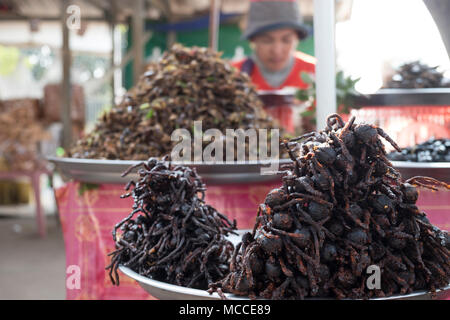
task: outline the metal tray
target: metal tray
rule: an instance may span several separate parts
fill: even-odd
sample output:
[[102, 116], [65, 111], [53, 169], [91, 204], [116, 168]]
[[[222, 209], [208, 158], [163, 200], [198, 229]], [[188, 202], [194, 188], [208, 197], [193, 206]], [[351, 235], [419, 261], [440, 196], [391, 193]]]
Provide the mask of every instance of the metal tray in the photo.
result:
[[[141, 287], [154, 297], [163, 300], [221, 300], [220, 296], [216, 293], [210, 295], [207, 291], [179, 286], [155, 280], [145, 277], [122, 265], [118, 269], [127, 276], [137, 281]], [[237, 231], [237, 235], [231, 234], [226, 238], [235, 246], [240, 242], [243, 234], [252, 231], [249, 229], [241, 229]], [[225, 294], [229, 299], [240, 300], [248, 300], [248, 298], [229, 294]]]
[[399, 170], [401, 174], [403, 179], [408, 179], [415, 176], [426, 176], [431, 177], [444, 182], [450, 182], [450, 162], [434, 162], [422, 163], [418, 162], [398, 161], [391, 161], [394, 167]]
[[[194, 289], [175, 285], [151, 279], [143, 276], [135, 272], [129, 268], [122, 265], [118, 268], [123, 274], [137, 281], [144, 290], [157, 299], [166, 300], [221, 300], [220, 296], [216, 293], [210, 294], [204, 290]], [[432, 299], [430, 293], [425, 291], [418, 291], [407, 295], [396, 295], [388, 297], [369, 299], [372, 300], [428, 300]], [[226, 238], [236, 246], [241, 240], [242, 236], [247, 232], [252, 232], [248, 229], [242, 229], [237, 231], [238, 235], [230, 235]], [[231, 300], [249, 300], [249, 297], [238, 296], [233, 294], [225, 293], [226, 297]], [[437, 299], [442, 298], [450, 288], [450, 284], [442, 289], [436, 291]], [[315, 298], [316, 301], [319, 298]]]
[[373, 94], [355, 98], [356, 104], [360, 106], [396, 106], [435, 105], [441, 105], [445, 106], [450, 104], [450, 88], [419, 88], [415, 89], [387, 88], [379, 90]]
[[[194, 289], [175, 285], [151, 279], [143, 276], [135, 272], [129, 268], [122, 265], [118, 267], [122, 273], [138, 282], [142, 288], [155, 298], [163, 300], [221, 300], [220, 296], [216, 293], [210, 294], [204, 290]], [[431, 294], [424, 291], [420, 291], [405, 295], [398, 295], [382, 298], [375, 298], [371, 300], [408, 300], [417, 299], [426, 300], [431, 299]], [[251, 230], [242, 229], [237, 231], [238, 235], [230, 235], [226, 238], [236, 246], [241, 240], [242, 236], [247, 232], [251, 232]], [[238, 296], [233, 294], [225, 293], [225, 295], [228, 299], [235, 300], [249, 300], [249, 297]], [[450, 290], [450, 284], [442, 290], [437, 290], [437, 298], [443, 295], [446, 291]]]
[[[56, 166], [57, 171], [67, 180], [72, 179], [82, 182], [93, 183], [107, 183], [122, 184], [138, 177], [135, 171], [131, 173], [126, 177], [121, 177], [121, 174], [132, 165], [139, 163], [141, 161], [123, 160], [104, 160], [49, 157], [47, 159]], [[241, 162], [217, 164], [196, 163], [194, 162], [184, 164], [191, 167], [196, 167], [197, 171], [205, 183], [212, 184], [241, 183], [248, 182], [260, 182], [273, 181], [279, 179], [280, 175], [261, 175], [260, 170], [263, 165], [257, 161], [249, 161], [247, 162]], [[400, 161], [391, 161], [395, 168], [399, 170], [405, 180], [414, 176], [428, 176], [446, 182], [450, 182], [450, 162], [444, 162], [424, 163]], [[279, 165], [290, 163], [290, 159], [280, 159]]]
[[[49, 157], [47, 159], [56, 166], [56, 170], [60, 173], [65, 180], [72, 179], [82, 182], [91, 183], [102, 183], [123, 184], [133, 179], [137, 179], [136, 169], [126, 177], [121, 177], [121, 174], [132, 165], [142, 161], [122, 160], [104, 160]], [[204, 183], [211, 184], [241, 183], [252, 182], [263, 182], [279, 180], [281, 176], [276, 174], [268, 175], [261, 175], [261, 168], [268, 165], [258, 161], [248, 161], [246, 162], [240, 162], [217, 164], [200, 163], [192, 162], [182, 164], [191, 167], [195, 167], [198, 173], [202, 178]], [[290, 162], [292, 160], [286, 159], [280, 159], [279, 164], [282, 165]]]
[[[194, 289], [175, 285], [155, 280], [142, 276], [128, 268], [121, 265], [119, 269], [123, 274], [137, 281], [144, 290], [154, 297], [161, 300], [219, 300], [221, 299], [217, 293], [210, 294], [204, 290]], [[389, 297], [368, 299], [371, 300], [432, 300], [431, 293], [424, 291], [418, 291], [405, 295], [394, 295]], [[450, 284], [444, 288], [436, 290], [436, 298], [439, 299], [443, 297], [446, 292], [450, 290]], [[225, 293], [224, 295], [231, 300], [251, 300], [247, 297], [234, 295], [234, 294]], [[328, 300], [324, 298], [308, 298], [305, 300]]]

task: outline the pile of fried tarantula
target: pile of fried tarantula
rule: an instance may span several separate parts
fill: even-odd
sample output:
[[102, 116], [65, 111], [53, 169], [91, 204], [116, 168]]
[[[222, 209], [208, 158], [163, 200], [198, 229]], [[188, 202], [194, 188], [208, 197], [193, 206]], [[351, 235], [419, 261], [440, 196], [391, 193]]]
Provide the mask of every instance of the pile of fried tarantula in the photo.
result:
[[[419, 290], [428, 290], [432, 292], [449, 284], [450, 276], [450, 243], [448, 233], [432, 225], [424, 213], [415, 205], [419, 195], [416, 187], [450, 189], [449, 185], [428, 177], [415, 177], [403, 182], [400, 174], [386, 157], [386, 153], [381, 137], [390, 143], [395, 149], [400, 150], [396, 143], [380, 128], [367, 124], [356, 124], [353, 116], [346, 124], [338, 114], [328, 116], [326, 130], [306, 134], [282, 143], [290, 155], [292, 163], [282, 167], [283, 185], [271, 191], [259, 208], [257, 222], [252, 232], [245, 234], [231, 257], [230, 272], [225, 278], [210, 285], [210, 292], [217, 292], [225, 299], [224, 292], [252, 298], [281, 299], [302, 299], [310, 297], [365, 299], [410, 293]], [[370, 289], [367, 284], [369, 266], [379, 267], [381, 287]]]

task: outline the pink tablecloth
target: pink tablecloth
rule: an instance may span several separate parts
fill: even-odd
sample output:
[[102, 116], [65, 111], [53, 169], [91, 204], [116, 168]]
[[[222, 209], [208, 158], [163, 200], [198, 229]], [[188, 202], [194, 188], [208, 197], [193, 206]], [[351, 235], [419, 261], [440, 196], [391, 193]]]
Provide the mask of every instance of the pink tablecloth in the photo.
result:
[[[74, 265], [79, 267], [81, 272], [81, 282], [80, 289], [73, 289], [67, 288], [67, 299], [148, 299], [152, 298], [132, 280], [122, 275], [119, 287], [114, 287], [110, 282], [108, 274], [104, 269], [110, 263], [106, 253], [114, 251], [114, 244], [111, 233], [115, 224], [120, 221], [129, 214], [132, 203], [132, 198], [120, 199], [120, 195], [125, 193], [122, 185], [106, 184], [101, 185], [97, 188], [86, 190], [80, 194], [80, 182], [71, 182], [56, 190], [56, 197], [63, 230], [66, 252], [66, 263], [67, 267]], [[238, 229], [252, 229], [254, 224], [258, 205], [263, 202], [266, 194], [272, 189], [280, 185], [280, 181], [249, 184], [239, 184], [219, 186], [209, 185], [205, 201], [232, 219], [237, 219]]]
[[[382, 128], [402, 148], [415, 145], [424, 142], [432, 137], [439, 138], [446, 138], [450, 137], [450, 105], [446, 106], [432, 105], [426, 105], [424, 106], [385, 106], [381, 107], [371, 106], [367, 106], [360, 109], [354, 109], [351, 113], [356, 116], [357, 123], [366, 122], [375, 124]], [[386, 144], [387, 149], [392, 150], [390, 145]]]
[[[153, 299], [136, 282], [121, 274], [121, 287], [116, 287], [111, 284], [105, 266], [109, 264], [108, 253], [114, 250], [114, 245], [111, 233], [115, 224], [124, 218], [130, 211], [132, 199], [120, 199], [120, 195], [124, 193], [122, 185], [100, 185], [97, 189], [87, 190], [80, 194], [80, 182], [71, 182], [56, 190], [56, 196], [63, 230], [66, 252], [66, 266], [79, 266], [80, 274], [80, 289], [73, 289], [67, 288], [67, 299]], [[268, 191], [279, 185], [279, 181], [261, 184], [249, 185], [208, 186], [207, 197], [206, 201], [233, 219], [237, 219], [239, 228], [243, 229], [252, 228], [256, 214], [258, 204], [262, 202]], [[427, 191], [420, 191], [419, 207], [427, 213], [431, 222], [442, 229], [450, 230], [450, 192], [442, 192], [434, 193]]]

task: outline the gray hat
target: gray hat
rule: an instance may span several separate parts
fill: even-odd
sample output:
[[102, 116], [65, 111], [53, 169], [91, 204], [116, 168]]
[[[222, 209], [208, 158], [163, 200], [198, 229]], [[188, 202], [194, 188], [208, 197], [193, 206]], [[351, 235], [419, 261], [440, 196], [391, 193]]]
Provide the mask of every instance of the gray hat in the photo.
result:
[[309, 32], [308, 28], [303, 23], [303, 22], [298, 5], [297, 0], [252, 0], [250, 6], [247, 25], [246, 29], [242, 36], [243, 39], [249, 39], [258, 34], [264, 32], [282, 28], [291, 28], [297, 31], [300, 39], [303, 39], [307, 37]]

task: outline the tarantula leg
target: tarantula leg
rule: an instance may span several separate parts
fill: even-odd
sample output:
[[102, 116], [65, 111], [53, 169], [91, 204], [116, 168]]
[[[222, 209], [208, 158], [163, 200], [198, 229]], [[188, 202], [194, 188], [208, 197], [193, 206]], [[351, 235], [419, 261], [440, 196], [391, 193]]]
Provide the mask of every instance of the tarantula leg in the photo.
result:
[[[118, 274], [116, 270], [116, 266], [118, 265], [118, 260], [120, 260], [121, 255], [119, 254], [112, 258], [110, 263], [106, 268], [105, 266], [105, 270], [110, 269], [109, 272], [109, 276], [111, 281], [113, 285], [119, 285], [119, 278]], [[113, 275], [114, 272], [115, 278]]]
[[292, 138], [288, 140], [291, 142], [296, 142], [304, 139], [307, 138], [315, 136], [318, 133], [314, 131], [312, 132], [306, 133], [298, 137]]
[[312, 266], [309, 266], [307, 269], [307, 273], [310, 286], [310, 290], [311, 296], [315, 296], [318, 294], [319, 290], [319, 288], [317, 284], [317, 280], [314, 274]]
[[402, 287], [400, 291], [401, 295], [402, 294], [408, 293], [407, 292], [410, 287], [408, 283], [394, 272], [393, 272], [388, 268], [385, 269], [385, 274], [386, 274], [393, 280]]
[[349, 254], [351, 268], [354, 275], [359, 276], [361, 275], [356, 274], [357, 266], [358, 255], [355, 249], [351, 247], [349, 247], [350, 255]]
[[297, 295], [297, 296], [300, 300], [304, 300], [304, 298], [306, 294], [306, 290], [303, 288], [301, 286], [295, 279], [292, 279], [292, 280], [295, 285], [292, 286]]
[[316, 267], [318, 267], [315, 260], [308, 255], [299, 248], [289, 239], [287, 239], [286, 242], [286, 244], [300, 256], [308, 263]]
[[305, 199], [297, 198], [295, 199], [289, 200], [289, 201], [281, 205], [274, 207], [274, 211], [282, 211], [296, 204], [300, 203], [304, 203], [305, 201]]
[[283, 259], [280, 256], [279, 261], [282, 271], [286, 277], [293, 277], [293, 273], [286, 265]]
[[143, 162], [140, 162], [136, 164], [131, 166], [127, 169], [126, 170], [126, 171], [121, 174], [121, 177], [123, 177], [127, 176], [130, 172], [136, 168], [141, 167], [139, 166], [143, 166], [146, 167], [147, 171], [148, 166], [147, 166], [146, 162], [142, 161]]
[[296, 260], [297, 264], [297, 267], [300, 272], [304, 275], [307, 275], [307, 270], [305, 265], [304, 264], [301, 256], [298, 256]]
[[330, 208], [334, 207], [333, 206], [333, 203], [327, 201], [319, 197], [313, 195], [309, 195], [301, 193], [299, 193], [295, 192], [297, 193], [292, 193], [287, 196], [291, 199], [294, 198], [300, 198], [305, 199], [312, 200], [320, 204], [322, 204]]
[[334, 142], [338, 142], [336, 143], [341, 147], [341, 151], [342, 153], [348, 161], [347, 171], [351, 170], [353, 167], [354, 163], [354, 159], [351, 155], [347, 147], [341, 138], [339, 138], [336, 134], [332, 133], [330, 135]]
[[[437, 191], [439, 187], [445, 188], [450, 190], [450, 184], [448, 184], [444, 182], [442, 182], [430, 177], [419, 176], [415, 176], [405, 181], [407, 183], [408, 183], [426, 188]], [[423, 182], [422, 182], [418, 180], [423, 180]]]
[[[190, 287], [196, 282], [204, 276], [204, 274], [203, 273], [199, 273], [193, 277], [192, 278], [189, 282], [187, 286]], [[153, 270], [152, 271], [153, 273]]]
[[422, 259], [419, 246], [417, 242], [415, 242], [415, 246], [416, 258], [419, 263], [419, 265], [425, 273], [426, 280], [429, 281], [430, 276], [432, 275], [431, 271], [427, 268], [423, 260]]
[[327, 123], [327, 127], [326, 125], [325, 131], [330, 131], [332, 130], [332, 126], [337, 123], [339, 128], [341, 128], [345, 126], [345, 124], [341, 117], [337, 114], [335, 113], [328, 116], [326, 121]]
[[133, 263], [135, 263], [138, 258], [142, 257], [145, 253], [146, 252], [142, 251], [137, 254], [131, 259], [123, 264], [123, 265], [128, 267], [129, 266], [133, 265]]
[[298, 174], [299, 174], [299, 169], [300, 165], [299, 160], [295, 155], [292, 149], [290, 149], [287, 143], [282, 143], [282, 144], [288, 152], [289, 156], [294, 163], [295, 165], [295, 173]]
[[350, 219], [357, 225], [366, 230], [370, 229], [369, 228], [369, 225], [367, 219], [370, 219], [370, 212], [369, 214], [366, 210], [365, 219], [366, 219], [365, 223], [364, 223], [350, 211], [350, 206], [347, 199], [345, 201], [345, 206], [344, 210], [343, 210]]
[[362, 145], [360, 159], [359, 158], [359, 163], [361, 166], [365, 166], [367, 165], [366, 163], [367, 151], [367, 147], [364, 145], [363, 147]]
[[275, 288], [275, 284], [272, 282], [270, 282], [267, 286], [260, 294], [263, 298], [267, 299], [271, 299], [272, 298], [272, 294]]
[[337, 201], [335, 197], [335, 191], [334, 193], [335, 186], [334, 179], [333, 179], [329, 170], [319, 163], [319, 162], [316, 158], [312, 158], [313, 162], [316, 167], [316, 168], [328, 181], [330, 185], [330, 194], [333, 201], [333, 204], [336, 205], [337, 203]]
[[344, 299], [346, 296], [341, 290], [335, 287], [331, 287], [331, 289], [335, 294], [337, 299]]
[[290, 284], [291, 282], [291, 278], [287, 278], [283, 283], [272, 292], [272, 299], [282, 299], [285, 291]]
[[140, 208], [136, 208], [138, 209], [135, 209], [124, 219], [115, 225], [114, 229], [112, 232], [114, 242], [116, 242], [117, 241], [116, 236], [117, 229], [118, 229], [124, 224], [130, 220], [136, 213], [142, 211], [142, 209]]
[[250, 260], [252, 256], [252, 255], [256, 254], [256, 250], [258, 250], [258, 246], [257, 246], [256, 242], [249, 246], [245, 252], [244, 258], [244, 262], [243, 263], [245, 267], [245, 270], [250, 289], [254, 286], [254, 280], [251, 267]]
[[237, 268], [236, 267], [236, 259], [240, 249], [242, 245], [242, 242], [238, 243], [233, 253], [230, 264], [230, 272], [234, 272]]
[[315, 260], [318, 265], [320, 262], [320, 253], [319, 242], [317, 234], [315, 228], [311, 227], [309, 229], [312, 235], [313, 235], [313, 239], [315, 255]]
[[346, 124], [345, 124], [340, 133], [339, 138], [343, 139], [343, 137], [347, 134], [349, 130], [352, 126], [356, 118], [355, 116], [352, 116]]
[[376, 127], [376, 129], [379, 135], [389, 142], [398, 152], [401, 152], [402, 150], [392, 138], [384, 132], [384, 130], [378, 127]]
[[317, 190], [315, 190], [311, 183], [306, 181], [303, 179], [297, 179], [297, 181], [296, 182], [302, 186], [306, 191], [315, 196], [323, 198], [324, 197], [323, 193]]
[[202, 253], [202, 259], [204, 265], [205, 263], [205, 266], [207, 262], [209, 257], [212, 253], [221, 249], [219, 245], [214, 245], [210, 247], [207, 250]]

